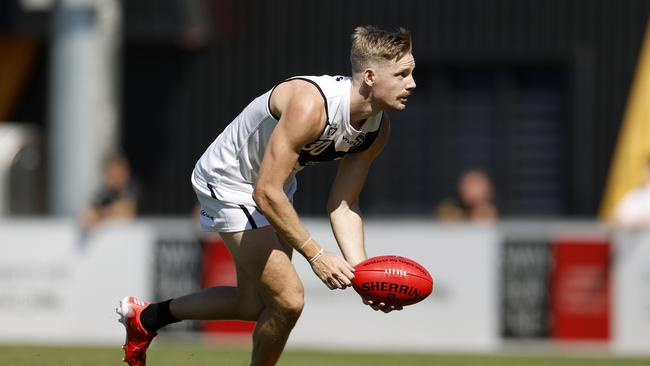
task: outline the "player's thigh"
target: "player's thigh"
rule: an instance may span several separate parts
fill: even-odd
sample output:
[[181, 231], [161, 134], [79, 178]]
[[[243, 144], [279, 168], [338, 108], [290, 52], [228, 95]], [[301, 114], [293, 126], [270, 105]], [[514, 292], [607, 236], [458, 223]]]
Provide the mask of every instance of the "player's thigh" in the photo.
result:
[[291, 261], [291, 250], [277, 237], [272, 225], [256, 229], [233, 233], [221, 233], [221, 236], [234, 258], [238, 269], [238, 280], [244, 281], [240, 284], [247, 289], [255, 288], [266, 305], [294, 308], [302, 306], [303, 287]]

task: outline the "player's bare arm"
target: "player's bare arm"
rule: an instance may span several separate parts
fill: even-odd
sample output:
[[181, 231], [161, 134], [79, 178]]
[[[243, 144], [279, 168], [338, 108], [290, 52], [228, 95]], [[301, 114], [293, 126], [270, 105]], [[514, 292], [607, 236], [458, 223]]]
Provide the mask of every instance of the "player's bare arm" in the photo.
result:
[[363, 232], [363, 226], [359, 203], [359, 196], [365, 183], [371, 163], [379, 154], [388, 141], [390, 133], [390, 120], [385, 112], [382, 118], [380, 132], [370, 148], [362, 152], [346, 155], [341, 161], [327, 204], [327, 209], [334, 235], [341, 250], [347, 261], [354, 265], [366, 259]]
[[[331, 225], [335, 236], [341, 250], [347, 260], [354, 265], [366, 259], [365, 245], [363, 229], [363, 223], [359, 205], [359, 196], [365, 183], [369, 169], [373, 160], [379, 155], [388, 141], [390, 133], [390, 122], [388, 115], [384, 112], [380, 130], [376, 139], [368, 150], [354, 154], [346, 155], [342, 160], [329, 197], [327, 207]], [[401, 310], [401, 307], [387, 306], [381, 302], [377, 304], [363, 298], [365, 304], [369, 305], [375, 310], [380, 310], [384, 312], [389, 312], [395, 310]]]
[[269, 140], [260, 169], [253, 197], [257, 205], [285, 242], [292, 246], [308, 260], [317, 276], [330, 288], [344, 288], [350, 285], [354, 268], [342, 258], [332, 253], [322, 252], [322, 248], [301, 223], [295, 210], [285, 193], [283, 188], [297, 161], [301, 150], [305, 145], [318, 138], [324, 127], [326, 116], [323, 99], [318, 90], [309, 83], [299, 80], [295, 80], [278, 85], [271, 98], [271, 107], [274, 112], [280, 115], [280, 119]]

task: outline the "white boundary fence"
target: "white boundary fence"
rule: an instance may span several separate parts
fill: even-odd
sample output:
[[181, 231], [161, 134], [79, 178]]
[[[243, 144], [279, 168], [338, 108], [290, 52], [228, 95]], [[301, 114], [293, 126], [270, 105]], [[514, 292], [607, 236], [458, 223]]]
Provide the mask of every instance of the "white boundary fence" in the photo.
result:
[[[551, 232], [555, 235], [609, 235], [613, 244], [611, 327], [611, 350], [627, 353], [650, 353], [650, 231], [608, 233], [608, 229], [595, 223], [555, 223], [513, 222], [492, 226], [468, 225], [440, 225], [429, 220], [366, 220], [365, 229], [369, 256], [389, 254], [405, 256], [418, 261], [429, 269], [436, 282], [433, 294], [421, 303], [391, 314], [375, 312], [364, 306], [354, 290], [330, 291], [322, 285], [302, 258], [296, 256], [293, 261], [305, 285], [306, 307], [289, 341], [289, 346], [298, 347], [432, 351], [437, 350], [495, 351], [503, 344], [502, 329], [501, 248], [506, 237], [539, 238]], [[156, 285], [156, 244], [162, 238], [174, 237], [191, 238], [199, 235], [187, 220], [142, 221], [103, 225], [84, 239], [72, 220], [0, 220], [0, 343], [120, 343], [123, 339], [123, 331], [113, 310], [118, 300], [129, 293], [151, 299]], [[312, 235], [330, 250], [337, 250], [327, 220], [309, 219], [305, 222]]]

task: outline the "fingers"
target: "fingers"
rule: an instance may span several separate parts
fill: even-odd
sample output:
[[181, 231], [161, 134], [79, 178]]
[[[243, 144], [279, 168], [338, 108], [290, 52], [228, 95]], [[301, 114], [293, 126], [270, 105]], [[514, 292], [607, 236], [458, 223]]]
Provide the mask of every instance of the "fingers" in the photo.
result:
[[351, 281], [354, 277], [354, 268], [346, 260], [338, 256], [334, 258], [336, 258], [336, 262], [335, 266], [337, 267], [335, 272], [331, 275], [336, 278], [344, 287], [343, 288], [351, 286]]
[[354, 272], [355, 270], [353, 266], [348, 262], [345, 259], [341, 258], [341, 260], [344, 264], [340, 269], [342, 276], [338, 278], [341, 283], [346, 287], [350, 287], [352, 284], [351, 280], [354, 278]]
[[353, 274], [352, 274], [355, 270], [355, 267], [350, 264], [350, 263], [345, 260], [344, 261], [345, 263], [347, 268], [349, 271], [352, 275], [353, 278]]
[[[334, 275], [344, 287], [344, 288], [349, 287], [353, 284], [352, 283], [351, 281], [354, 277], [354, 273], [352, 271], [351, 272], [347, 266], [343, 266], [340, 270], [340, 274], [336, 273]], [[346, 262], [348, 261], [343, 260], [344, 263], [350, 265]]]
[[332, 278], [328, 278], [325, 282], [325, 283], [330, 290], [334, 290], [335, 289], [339, 286], [337, 281], [336, 280]]
[[347, 261], [340, 257], [326, 252], [319, 261], [321, 263], [315, 263], [316, 267], [315, 270], [320, 274], [319, 276], [329, 289], [344, 289], [352, 285], [351, 281], [354, 277], [353, 273], [354, 269]]
[[354, 269], [353, 267], [351, 271], [349, 268], [350, 264], [346, 261], [344, 261], [348, 266], [343, 268], [342, 271], [342, 272], [346, 279], [349, 287], [350, 283], [351, 285], [351, 281], [354, 277]]
[[385, 313], [389, 313], [389, 312], [397, 310], [398, 311], [403, 309], [403, 307], [402, 306], [386, 305], [385, 303], [381, 302], [377, 304], [376, 304], [371, 300], [369, 300], [363, 299], [364, 304], [369, 305], [373, 310], [377, 311], [381, 311]]
[[351, 286], [351, 281], [345, 276], [334, 273], [332, 277], [328, 278], [328, 287], [331, 289], [344, 289]]
[[[350, 281], [346, 279], [340, 279], [336, 274], [333, 274], [333, 275], [322, 278], [321, 279], [326, 286], [330, 289], [332, 290], [339, 289], [344, 289], [351, 285]], [[346, 284], [346, 280], [350, 284]]]

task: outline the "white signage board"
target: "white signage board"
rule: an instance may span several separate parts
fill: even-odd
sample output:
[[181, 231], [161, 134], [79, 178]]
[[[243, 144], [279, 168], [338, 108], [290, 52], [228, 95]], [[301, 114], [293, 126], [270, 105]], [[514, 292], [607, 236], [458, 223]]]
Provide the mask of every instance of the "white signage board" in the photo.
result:
[[124, 337], [123, 327], [117, 321], [118, 317], [113, 310], [123, 297], [130, 294], [145, 297], [151, 296], [153, 246], [155, 238], [153, 230], [148, 225], [120, 223], [108, 224], [98, 228], [84, 238], [73, 221], [45, 220], [0, 220], [0, 310], [0, 341], [16, 343], [85, 343], [104, 342], [119, 343]]
[[617, 352], [649, 354], [650, 350], [650, 231], [632, 230], [616, 233], [614, 242], [612, 292], [612, 325], [613, 347]]
[[[295, 255], [293, 261], [305, 285], [305, 307], [302, 315], [288, 342], [289, 347], [353, 349], [410, 350], [420, 351], [441, 350], [490, 350], [500, 345], [499, 321], [498, 265], [500, 236], [497, 228], [490, 226], [446, 225], [436, 224], [430, 221], [382, 220], [366, 220], [365, 229], [366, 245], [368, 256], [387, 255], [399, 255], [415, 260], [427, 268], [435, 280], [435, 286], [432, 294], [422, 302], [388, 314], [374, 311], [362, 303], [360, 298], [353, 289], [329, 291], [313, 273], [310, 267], [300, 255]], [[329, 250], [339, 252], [328, 222], [323, 220], [305, 220], [306, 225], [311, 234]]]

